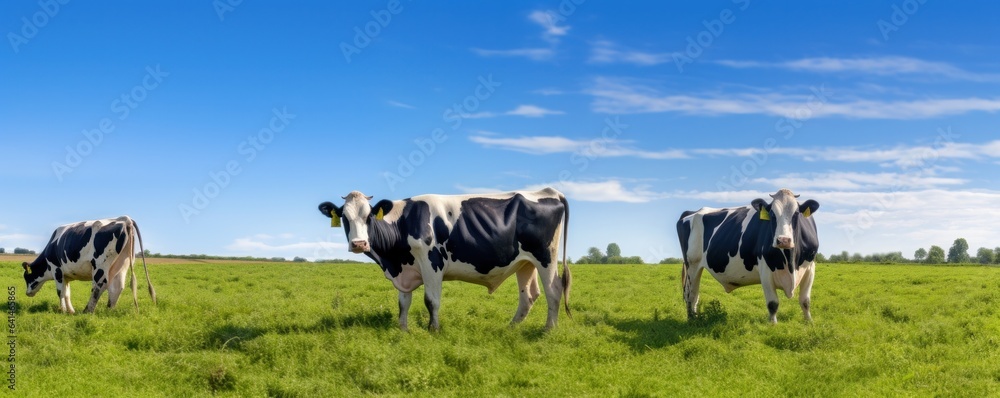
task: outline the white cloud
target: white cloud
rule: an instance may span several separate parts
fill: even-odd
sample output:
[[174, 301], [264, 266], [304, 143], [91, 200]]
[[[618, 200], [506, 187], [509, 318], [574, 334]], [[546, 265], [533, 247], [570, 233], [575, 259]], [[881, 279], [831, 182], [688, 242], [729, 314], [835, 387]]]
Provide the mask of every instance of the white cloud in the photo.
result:
[[656, 53], [644, 52], [626, 49], [622, 49], [613, 42], [605, 40], [601, 40], [593, 43], [589, 60], [590, 63], [599, 63], [603, 64], [620, 63], [625, 63], [643, 66], [651, 66], [660, 64], [670, 62], [670, 53]]
[[516, 108], [512, 110], [505, 113], [507, 115], [511, 115], [529, 117], [542, 117], [548, 115], [561, 115], [565, 112], [555, 110], [551, 110], [532, 105], [521, 105]]
[[746, 157], [764, 155], [785, 155], [808, 161], [825, 161], [849, 163], [874, 163], [897, 166], [906, 169], [933, 166], [939, 171], [947, 171], [936, 165], [938, 161], [959, 159], [966, 160], [983, 160], [1000, 157], [1000, 140], [983, 143], [964, 143], [949, 141], [951, 132], [943, 132], [940, 138], [941, 142], [928, 145], [907, 146], [903, 145], [889, 148], [863, 148], [841, 147], [813, 148], [787, 148], [781, 147], [766, 151], [761, 148], [699, 149], [690, 150], [692, 154], [715, 156], [723, 156]]
[[[562, 192], [568, 199], [587, 202], [609, 202], [644, 203], [664, 198], [665, 194], [652, 191], [647, 185], [638, 185], [631, 187], [627, 187], [619, 180], [613, 179], [602, 181], [587, 182], [581, 181], [567, 181], [530, 185], [517, 190], [535, 191], [548, 187], [552, 187]], [[463, 192], [476, 194], [485, 193], [494, 193], [504, 191], [500, 189], [490, 188], [457, 186], [456, 188]]]
[[[276, 236], [265, 234], [258, 234], [248, 237], [238, 238], [224, 248], [240, 255], [265, 256], [280, 256], [289, 259], [297, 256], [313, 260], [320, 258], [346, 258], [351, 256], [347, 249], [347, 244], [336, 240], [338, 236], [330, 236], [325, 240], [305, 241], [295, 241], [296, 235], [286, 233]], [[344, 235], [338, 235], [341, 240]]]
[[547, 48], [524, 48], [500, 50], [483, 49], [477, 48], [472, 48], [471, 51], [480, 56], [485, 57], [522, 57], [537, 61], [545, 60], [551, 58], [554, 54], [554, 50]]
[[545, 96], [560, 95], [566, 94], [566, 92], [562, 90], [551, 88], [541, 88], [543, 89], [539, 89], [532, 91], [532, 93]]
[[920, 189], [962, 185], [969, 182], [965, 179], [941, 177], [935, 176], [933, 172], [897, 173], [886, 172], [881, 173], [832, 172], [827, 173], [789, 174], [778, 177], [752, 179], [751, 182], [758, 184], [767, 184], [777, 188], [788, 187], [794, 187], [799, 190], [809, 189], [818, 190], [900, 189]]
[[835, 58], [827, 57], [805, 58], [797, 60], [781, 62], [768, 62], [732, 60], [723, 60], [716, 63], [726, 66], [736, 68], [773, 68], [807, 72], [824, 73], [849, 72], [881, 76], [914, 75], [938, 76], [950, 79], [980, 82], [1000, 82], [1000, 74], [982, 74], [967, 71], [947, 63], [928, 61], [908, 57], [888, 56], [869, 58]]
[[693, 115], [713, 116], [726, 115], [748, 115], [752, 114], [801, 119], [824, 117], [841, 117], [863, 119], [921, 119], [974, 112], [1000, 112], [1000, 98], [957, 98], [902, 100], [870, 100], [858, 99], [835, 101], [816, 94], [788, 94], [773, 92], [693, 95], [689, 94], [663, 94], [651, 88], [599, 77], [587, 92], [594, 97], [591, 110], [602, 113], [623, 114], [672, 112]]
[[533, 22], [541, 26], [544, 30], [542, 37], [543, 39], [552, 43], [558, 43], [559, 37], [564, 36], [568, 33], [570, 26], [558, 26], [558, 13], [551, 11], [546, 11], [536, 10], [529, 14], [528, 19]]
[[525, 136], [513, 138], [499, 136], [486, 132], [480, 132], [479, 135], [469, 136], [470, 140], [485, 147], [490, 147], [531, 154], [578, 153], [592, 158], [605, 157], [635, 157], [647, 159], [676, 159], [689, 157], [680, 150], [649, 151], [637, 149], [627, 146], [629, 142], [620, 140], [599, 138], [588, 140], [576, 140], [559, 136]]
[[392, 100], [387, 100], [387, 104], [392, 106], [407, 109], [415, 109], [417, 108], [413, 106], [405, 103]]

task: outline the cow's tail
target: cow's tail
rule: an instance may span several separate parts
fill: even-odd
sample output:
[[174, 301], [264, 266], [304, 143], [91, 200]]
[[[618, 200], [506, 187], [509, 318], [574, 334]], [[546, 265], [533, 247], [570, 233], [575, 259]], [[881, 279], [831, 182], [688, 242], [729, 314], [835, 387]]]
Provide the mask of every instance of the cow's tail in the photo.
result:
[[564, 207], [563, 234], [563, 243], [562, 252], [563, 256], [562, 260], [563, 264], [563, 273], [561, 279], [563, 289], [562, 290], [565, 310], [569, 318], [572, 319], [572, 315], [569, 304], [569, 300], [571, 284], [572, 279], [570, 269], [568, 268], [567, 255], [568, 230], [569, 214], [569, 207], [568, 202], [564, 195], [560, 193], [559, 198]]
[[155, 304], [157, 303], [155, 289], [151, 282], [150, 277], [148, 271], [148, 266], [146, 265], [145, 252], [140, 230], [134, 220], [132, 220], [132, 225], [136, 233], [139, 243], [140, 247], [140, 251], [146, 278], [147, 282], [148, 291], [152, 300]]

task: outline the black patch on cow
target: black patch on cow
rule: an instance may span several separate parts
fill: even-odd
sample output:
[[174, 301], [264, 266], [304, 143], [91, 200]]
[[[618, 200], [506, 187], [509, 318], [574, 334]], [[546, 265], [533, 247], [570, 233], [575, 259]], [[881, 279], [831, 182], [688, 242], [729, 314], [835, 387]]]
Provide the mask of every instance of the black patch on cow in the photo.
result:
[[433, 318], [435, 314], [433, 307], [433, 303], [429, 295], [425, 293], [424, 298], [424, 303], [430, 314], [432, 319], [434, 319]]
[[113, 239], [117, 238], [116, 249], [116, 253], [121, 253], [125, 239], [125, 233], [124, 224], [120, 223], [115, 223], [99, 227], [97, 225], [94, 226], [97, 231], [94, 238], [95, 256], [101, 256], [105, 251], [107, 247]]
[[36, 281], [34, 282], [32, 282], [29, 286], [29, 290], [34, 290], [37, 286], [40, 283]]
[[684, 211], [677, 223], [677, 231], [681, 249], [681, 253], [685, 266], [689, 265], [688, 256], [687, 258], [691, 229], [691, 224], [689, 221], [685, 221], [685, 218], [697, 212], [690, 211]]
[[[797, 212], [792, 218], [793, 238], [796, 246], [788, 251], [772, 247], [777, 225], [775, 220], [767, 221], [759, 220], [759, 216], [753, 218], [744, 235], [744, 246], [748, 236], [755, 235], [756, 243], [752, 246], [754, 250], [754, 257], [764, 258], [767, 265], [771, 270], [784, 269], [786, 263], [791, 264], [795, 269], [799, 269], [803, 264], [814, 260], [819, 247], [816, 227], [812, 217], [808, 218]], [[756, 234], [748, 233], [757, 230]]]
[[97, 264], [96, 259], [92, 259], [91, 261], [92, 269], [97, 269]]
[[726, 210], [722, 210], [710, 213], [707, 213], [702, 216], [702, 221], [704, 229], [703, 244], [703, 250], [707, 252], [711, 240], [716, 228], [724, 221], [728, 213]]
[[54, 280], [58, 283], [63, 283], [63, 271], [62, 273], [61, 267], [57, 267], [55, 271]]
[[384, 220], [377, 220], [374, 215], [369, 217], [367, 226], [369, 237], [370, 250], [366, 255], [371, 258], [386, 272], [394, 278], [401, 273], [403, 265], [413, 265], [415, 261], [407, 241], [407, 235], [418, 239], [431, 236], [429, 224], [429, 207], [426, 203], [404, 200], [404, 206], [399, 218], [391, 223]]
[[520, 193], [506, 199], [482, 198], [471, 198], [462, 202], [462, 210], [455, 223], [445, 246], [452, 256], [452, 260], [472, 264], [478, 273], [486, 274], [495, 268], [507, 266], [519, 255], [518, 244], [524, 250], [532, 254], [545, 267], [552, 263], [550, 248], [556, 230], [561, 223], [565, 209], [561, 201], [553, 198], [543, 198], [536, 202], [527, 201]]
[[81, 222], [67, 227], [55, 246], [62, 263], [76, 262], [80, 260], [83, 248], [89, 244], [93, 234], [93, 229]]
[[429, 259], [431, 263], [432, 269], [435, 271], [439, 271], [443, 270], [445, 264], [444, 263], [447, 255], [443, 247], [435, 247], [430, 249], [429, 255]]
[[772, 315], [772, 316], [777, 313], [779, 305], [779, 303], [774, 301], [770, 301], [767, 303], [767, 307], [770, 315]]
[[62, 290], [57, 288], [57, 297], [62, 298]]
[[447, 240], [450, 232], [443, 218], [439, 217], [434, 218], [433, 226], [434, 238], [438, 244], [444, 244]]
[[102, 269], [98, 269], [95, 273], [93, 279], [95, 283], [96, 283], [100, 282], [104, 275], [104, 270]]
[[[741, 235], [743, 235], [743, 224], [747, 216], [747, 212], [736, 209], [737, 210], [722, 211], [706, 214], [703, 219], [707, 219], [710, 215], [714, 218], [717, 218], [716, 213], [720, 213], [725, 217], [718, 227], [714, 234], [706, 234], [706, 246], [708, 246], [705, 255], [708, 267], [716, 273], [721, 273], [725, 271], [731, 258], [738, 256], [741, 240]], [[710, 236], [711, 242], [708, 241]]]

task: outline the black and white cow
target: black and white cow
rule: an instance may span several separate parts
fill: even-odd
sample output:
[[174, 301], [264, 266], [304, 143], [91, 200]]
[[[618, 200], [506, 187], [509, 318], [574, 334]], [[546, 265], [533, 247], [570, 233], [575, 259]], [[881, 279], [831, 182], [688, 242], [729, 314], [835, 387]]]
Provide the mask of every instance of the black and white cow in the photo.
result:
[[717, 209], [703, 208], [695, 212], [685, 211], [676, 225], [684, 260], [682, 275], [683, 288], [689, 319], [696, 316], [702, 270], [708, 269], [712, 276], [723, 285], [727, 293], [742, 286], [762, 284], [772, 324], [777, 322], [778, 298], [776, 289], [782, 289], [788, 298], [792, 297], [795, 287], [799, 288], [799, 301], [806, 319], [811, 321], [810, 306], [810, 295], [815, 273], [815, 257], [818, 250], [818, 238], [816, 226], [811, 215], [819, 209], [819, 203], [814, 200], [798, 203], [794, 194], [788, 188], [771, 195], [772, 201], [768, 203], [762, 199], [755, 199], [747, 206]]
[[[439, 311], [443, 281], [458, 280], [486, 286], [491, 294], [511, 275], [516, 274], [520, 293], [519, 305], [511, 324], [522, 322], [539, 295], [538, 278], [544, 289], [548, 304], [547, 328], [556, 327], [561, 297], [565, 299], [566, 313], [570, 315], [568, 300], [571, 277], [565, 258], [566, 232], [569, 217], [567, 201], [561, 193], [550, 187], [536, 192], [514, 192], [480, 195], [423, 195], [401, 200], [382, 200], [372, 206], [369, 201], [373, 198], [356, 191], [346, 196], [343, 208], [326, 201], [319, 205], [319, 210], [332, 220], [332, 227], [343, 225], [352, 252], [365, 254], [376, 262], [399, 293], [400, 327], [406, 330], [412, 291], [424, 284], [424, 300], [430, 314], [429, 330], [439, 330]], [[557, 258], [560, 230], [563, 235], [563, 275], [559, 278]]]
[[[70, 298], [70, 281], [83, 280], [92, 281], [92, 294], [84, 312], [92, 313], [105, 289], [109, 291], [109, 309], [115, 306], [125, 285], [126, 273], [131, 270], [131, 284], [134, 302], [137, 308], [136, 278], [133, 267], [135, 260], [134, 244], [138, 239], [140, 248], [144, 251], [140, 232], [134, 220], [127, 216], [115, 218], [80, 222], [61, 226], [56, 229], [41, 254], [32, 263], [22, 263], [28, 296], [33, 297], [47, 280], [54, 280], [62, 312], [75, 313]], [[156, 300], [155, 290], [150, 281], [143, 253], [142, 257], [150, 296], [155, 304]]]

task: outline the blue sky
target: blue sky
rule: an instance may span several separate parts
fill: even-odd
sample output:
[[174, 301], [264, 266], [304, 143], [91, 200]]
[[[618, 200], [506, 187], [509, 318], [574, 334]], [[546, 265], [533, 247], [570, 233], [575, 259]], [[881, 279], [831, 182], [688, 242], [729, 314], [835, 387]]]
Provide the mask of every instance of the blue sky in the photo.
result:
[[53, 1], [4, 2], [0, 7], [0, 27], [6, 40], [0, 51], [4, 155], [0, 160], [0, 247], [41, 248], [56, 225], [128, 213], [140, 223], [147, 247], [155, 252], [351, 259], [342, 230], [332, 230], [315, 206], [356, 189], [379, 198], [399, 199], [425, 193], [452, 194], [555, 185], [571, 199], [570, 257], [580, 257], [588, 247], [617, 242], [625, 253], [654, 261], [679, 254], [674, 224], [682, 210], [743, 205], [784, 187], [822, 203], [816, 215], [823, 253], [902, 251], [908, 258], [918, 247], [949, 246], [956, 237], [966, 237], [972, 248], [1000, 246], [997, 173], [1000, 168], [1000, 71], [1000, 26], [994, 23], [1000, 4], [983, 1], [961, 3], [882, 1], [829, 4], [748, 1], [638, 2], [626, 5], [585, 1], [428, 4], [423, 2], [244, 2], [231, 7], [227, 1], [60, 3]]

